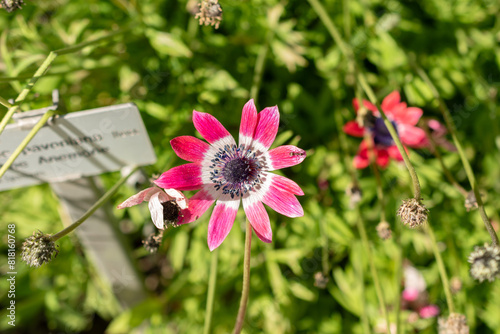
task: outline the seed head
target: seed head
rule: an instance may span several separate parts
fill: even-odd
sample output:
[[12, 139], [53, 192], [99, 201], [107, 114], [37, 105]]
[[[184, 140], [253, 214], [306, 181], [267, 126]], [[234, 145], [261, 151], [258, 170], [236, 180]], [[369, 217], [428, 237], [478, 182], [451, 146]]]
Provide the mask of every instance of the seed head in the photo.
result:
[[358, 185], [354, 184], [352, 184], [346, 188], [346, 195], [349, 196], [350, 201], [349, 206], [351, 209], [355, 207], [355, 205], [361, 201], [362, 197], [362, 192]]
[[200, 11], [195, 16], [199, 21], [200, 25], [204, 24], [205, 25], [210, 25], [215, 26], [216, 30], [219, 26], [219, 25], [222, 20], [222, 9], [220, 5], [217, 0], [202, 0], [200, 4]]
[[160, 247], [163, 236], [163, 231], [162, 229], [158, 235], [154, 233], [151, 234], [144, 240], [142, 242], [144, 246], [150, 253], [154, 253], [158, 251], [159, 247]]
[[329, 280], [329, 278], [321, 272], [316, 272], [314, 276], [315, 281], [313, 285], [321, 289], [325, 289]]
[[484, 247], [476, 246], [473, 252], [469, 255], [468, 262], [471, 263], [470, 273], [472, 277], [480, 282], [487, 280], [490, 282], [494, 281], [496, 278], [500, 278], [500, 246], [494, 245], [485, 244]]
[[428, 217], [428, 209], [422, 204], [420, 200], [414, 198], [410, 198], [412, 199], [403, 200], [403, 204], [399, 208], [396, 215], [399, 215], [404, 225], [408, 225], [411, 228], [415, 228], [420, 226], [426, 222]]
[[451, 313], [447, 319], [443, 318], [439, 318], [438, 323], [438, 334], [469, 334], [469, 327], [468, 327], [465, 315], [457, 313]]
[[23, 0], [4, 0], [0, 1], [0, 8], [4, 8], [9, 13], [17, 9], [21, 9], [21, 7], [24, 3]]
[[58, 246], [51, 240], [49, 236], [45, 234], [39, 230], [34, 232], [32, 236], [26, 239], [22, 246], [21, 259], [25, 262], [32, 267], [39, 267], [43, 264], [51, 261], [54, 255], [54, 258], [58, 255], [59, 251], [57, 248]]
[[392, 232], [390, 226], [387, 221], [383, 221], [379, 223], [376, 228], [378, 235], [382, 240], [386, 240], [391, 238], [392, 234]]

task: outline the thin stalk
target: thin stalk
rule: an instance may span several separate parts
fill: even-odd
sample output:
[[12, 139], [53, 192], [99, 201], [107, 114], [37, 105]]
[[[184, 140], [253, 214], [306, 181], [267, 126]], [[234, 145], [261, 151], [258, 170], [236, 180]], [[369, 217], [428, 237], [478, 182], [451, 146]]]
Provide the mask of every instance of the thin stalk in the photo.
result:
[[375, 287], [376, 292], [379, 303], [379, 306], [381, 309], [383, 317], [386, 321], [386, 333], [391, 334], [390, 327], [390, 323], [384, 296], [377, 271], [374, 263], [372, 251], [362, 219], [361, 211], [358, 205], [357, 208], [358, 217], [357, 222], [357, 227], [360, 234], [363, 246], [368, 259], [369, 264], [371, 273]]
[[449, 130], [460, 157], [470, 184], [476, 198], [480, 215], [491, 238], [494, 245], [499, 245], [499, 239], [485, 211], [484, 206], [472, 168], [466, 156], [463, 148], [458, 138], [456, 129], [450, 112], [441, 97], [437, 89], [424, 71], [420, 67], [416, 66], [416, 70], [419, 76], [427, 83], [439, 105], [439, 109], [442, 114], [448, 129]]
[[370, 101], [376, 106], [380, 113], [389, 132], [399, 151], [402, 156], [409, 173], [412, 180], [414, 192], [414, 198], [420, 201], [421, 197], [421, 192], [419, 180], [415, 170], [397, 133], [394, 127], [391, 122], [387, 117], [379, 104], [375, 95], [371, 88], [368, 84], [366, 78], [361, 71], [358, 74], [358, 80], [363, 90], [367, 96]]
[[33, 128], [9, 157], [5, 163], [0, 167], [0, 179], [11, 166], [15, 160], [22, 152], [29, 143], [37, 133], [45, 124], [49, 118], [55, 114], [55, 110], [49, 110], [43, 115]]
[[326, 231], [325, 224], [326, 224], [324, 219], [320, 219], [319, 224], [320, 232], [322, 239], [322, 271], [323, 275], [327, 276], [329, 271], [328, 254], [328, 237], [326, 233]]
[[395, 284], [396, 282], [396, 298], [394, 307], [394, 311], [396, 316], [396, 334], [403, 333], [401, 326], [401, 291], [402, 285], [401, 283], [403, 275], [403, 248], [401, 242], [402, 224], [396, 224], [396, 234], [395, 239], [397, 246], [398, 251], [397, 253], [397, 257], [395, 261], [396, 271]]
[[130, 30], [130, 28], [124, 28], [97, 39], [81, 43], [70, 47], [59, 49], [60, 50], [51, 51], [47, 57], [35, 73], [28, 83], [15, 100], [16, 103], [10, 107], [6, 114], [0, 123], [0, 134], [1, 134], [10, 120], [12, 116], [19, 108], [19, 106], [24, 100], [40, 77], [42, 77], [52, 63], [58, 55], [62, 55], [74, 52], [82, 49], [88, 46], [100, 43], [102, 41], [106, 40]]
[[425, 230], [430, 239], [432, 248], [435, 256], [442, 283], [445, 294], [448, 307], [450, 314], [455, 312], [455, 308], [449, 284], [449, 282], [445, 267], [439, 250], [437, 244], [435, 236], [431, 226], [428, 222], [425, 226]]
[[[414, 189], [414, 196], [416, 199], [420, 199], [421, 193], [419, 180], [414, 168], [394, 127], [378, 104], [376, 97], [369, 85], [368, 85], [365, 77], [362, 71], [358, 70], [357, 76], [362, 88], [365, 92], [369, 99], [378, 109], [390, 134], [402, 156], [411, 177]], [[323, 6], [322, 6], [318, 0], [308, 0], [311, 5], [320, 18], [345, 57], [347, 58], [350, 63], [356, 65], [351, 47], [345, 43], [336, 27]]]
[[455, 179], [448, 169], [444, 163], [441, 153], [440, 153], [430, 132], [428, 126], [424, 125], [424, 129], [427, 137], [431, 147], [430, 146], [431, 151], [438, 160], [445, 176], [452, 185], [465, 197], [467, 197], [468, 193]]
[[256, 61], [254, 72], [253, 80], [250, 92], [250, 96], [254, 99], [254, 103], [257, 105], [258, 96], [258, 92], [260, 88], [261, 83], [264, 69], [265, 62], [268, 52], [269, 48], [269, 44], [275, 34], [270, 30], [269, 30], [266, 37], [264, 44], [260, 48]]
[[208, 287], [206, 309], [204, 327], [203, 334], [209, 334], [210, 332], [212, 320], [213, 312], [214, 301], [215, 291], [217, 279], [218, 255], [218, 247], [212, 252], [212, 256], [210, 268], [210, 273]]
[[0, 96], [0, 104], [1, 104], [6, 107], [8, 108], [12, 108], [12, 104], [10, 104], [7, 100]]
[[56, 241], [70, 233], [78, 227], [83, 223], [98, 209], [112, 197], [122, 184], [126, 182], [129, 177], [138, 170], [138, 167], [134, 167], [126, 176], [124, 176], [111, 188], [95, 203], [83, 214], [81, 218], [80, 218], [72, 224], [59, 232], [50, 236], [51, 241]]
[[385, 204], [385, 200], [383, 192], [383, 188], [379, 170], [376, 164], [376, 157], [374, 149], [374, 145], [372, 137], [368, 134], [365, 134], [364, 139], [368, 145], [368, 153], [370, 164], [376, 179], [376, 184], [377, 196], [379, 200], [381, 208], [381, 221], [386, 222]]
[[248, 302], [250, 285], [250, 264], [251, 246], [252, 232], [252, 228], [248, 219], [246, 219], [246, 229], [244, 259], [243, 283], [242, 288], [242, 294], [239, 308], [234, 329], [233, 330], [233, 334], [239, 334], [242, 329], [244, 321]]

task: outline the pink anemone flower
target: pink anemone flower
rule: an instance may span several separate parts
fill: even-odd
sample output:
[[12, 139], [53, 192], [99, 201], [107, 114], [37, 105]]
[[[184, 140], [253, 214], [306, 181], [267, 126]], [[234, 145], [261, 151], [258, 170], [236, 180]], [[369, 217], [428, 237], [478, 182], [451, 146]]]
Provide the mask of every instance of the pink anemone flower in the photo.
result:
[[216, 201], [208, 226], [208, 246], [211, 251], [218, 247], [227, 236], [234, 222], [241, 200], [247, 217], [259, 239], [268, 243], [272, 241], [272, 232], [269, 217], [262, 203], [264, 203], [276, 211], [289, 217], [298, 217], [304, 214], [302, 207], [294, 195], [304, 195], [301, 189], [294, 181], [269, 172], [301, 163], [306, 157], [305, 151], [292, 145], [286, 145], [268, 150], [276, 136], [279, 124], [279, 112], [277, 106], [265, 108], [259, 114], [252, 99], [244, 105], [239, 134], [239, 145], [219, 121], [209, 114], [193, 110], [193, 124], [208, 143], [191, 136], [180, 136], [171, 140], [171, 147], [180, 158], [192, 162], [171, 169], [162, 174], [155, 182], [160, 187], [184, 190], [200, 190], [189, 200], [189, 208], [183, 212], [180, 224], [190, 223], [197, 219]]
[[175, 226], [178, 224], [181, 217], [180, 212], [188, 207], [185, 196], [179, 191], [175, 189], [161, 189], [157, 187], [150, 187], [132, 196], [116, 207], [119, 209], [134, 206], [148, 200], [148, 206], [151, 214], [151, 218], [156, 227], [162, 230], [169, 225]]
[[[398, 91], [392, 91], [382, 102], [381, 107], [384, 112], [396, 130], [403, 144], [415, 148], [421, 148], [426, 146], [426, 136], [425, 131], [416, 126], [423, 113], [422, 109], [414, 107], [407, 107], [406, 102], [401, 102], [401, 98]], [[370, 101], [363, 100], [363, 104], [372, 117], [366, 126], [360, 126], [357, 121], [350, 121], [345, 124], [343, 128], [344, 132], [350, 135], [358, 137], [363, 137], [367, 131], [373, 138], [375, 152], [381, 159], [377, 158], [377, 163], [382, 167], [386, 167], [391, 157], [399, 161], [403, 160], [377, 108]], [[357, 158], [359, 161], [354, 160], [356, 168], [365, 168], [368, 164], [362, 155], [366, 150], [366, 144], [361, 144]], [[352, 103], [357, 113], [359, 109], [359, 101], [355, 98]]]

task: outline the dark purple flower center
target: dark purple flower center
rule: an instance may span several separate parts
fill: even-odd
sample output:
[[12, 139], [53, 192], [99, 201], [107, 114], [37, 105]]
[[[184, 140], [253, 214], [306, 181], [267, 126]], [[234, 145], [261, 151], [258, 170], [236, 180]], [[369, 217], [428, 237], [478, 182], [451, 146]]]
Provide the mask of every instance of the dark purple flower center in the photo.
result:
[[[394, 142], [391, 136], [389, 131], [384, 123], [384, 120], [379, 117], [375, 119], [374, 124], [370, 129], [374, 137], [374, 141], [376, 145], [389, 146], [395, 145], [394, 144]], [[397, 133], [397, 124], [393, 121], [391, 121], [392, 125], [393, 125]]]
[[252, 190], [256, 185], [262, 182], [260, 173], [264, 165], [261, 158], [261, 152], [255, 152], [242, 146], [231, 145], [227, 145], [219, 150], [211, 161], [213, 164], [209, 167], [213, 170], [210, 173], [210, 179], [214, 184], [214, 189], [222, 191], [222, 194], [230, 194], [231, 198], [243, 196], [247, 192]]

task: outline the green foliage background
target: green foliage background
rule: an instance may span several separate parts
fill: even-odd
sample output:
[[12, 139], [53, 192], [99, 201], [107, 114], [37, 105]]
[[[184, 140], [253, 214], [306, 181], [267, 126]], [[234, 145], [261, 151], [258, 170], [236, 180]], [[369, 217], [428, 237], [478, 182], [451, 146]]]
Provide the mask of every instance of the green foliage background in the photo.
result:
[[[381, 241], [374, 230], [381, 218], [375, 180], [370, 168], [357, 172], [363, 192], [361, 212], [373, 246], [374, 258], [366, 258], [355, 226], [357, 213], [350, 209], [345, 190], [351, 181], [341, 152], [335, 114], [340, 112], [344, 122], [355, 117], [351, 103], [354, 93], [355, 78], [348, 64], [308, 1], [289, 0], [220, 1], [224, 12], [220, 28], [200, 26], [187, 9], [197, 5], [183, 1], [123, 0], [101, 1], [29, 1], [22, 9], [11, 14], [0, 11], [0, 96], [13, 99], [50, 51], [98, 38], [115, 29], [131, 29], [111, 40], [56, 59], [45, 76], [39, 80], [22, 109], [27, 110], [50, 104], [50, 92], [57, 87], [71, 112], [132, 101], [140, 108], [159, 162], [144, 168], [149, 176], [183, 163], [173, 152], [168, 142], [178, 135], [197, 135], [191, 121], [192, 109], [214, 114], [233, 134], [237, 134], [242, 106], [249, 98], [258, 54], [266, 56], [258, 98], [258, 109], [277, 104], [281, 112], [280, 134], [275, 145], [290, 143], [308, 150], [308, 158], [300, 165], [281, 171], [301, 185], [306, 195], [300, 198], [306, 216], [294, 220], [269, 211], [274, 234], [272, 245], [253, 241], [250, 299], [244, 333], [361, 333], [364, 308], [373, 332], [383, 322], [368, 265], [374, 261], [379, 273], [391, 317], [394, 321], [399, 247], [395, 240]], [[424, 117], [441, 119], [429, 87], [412, 71], [410, 60], [415, 58], [431, 77], [451, 111], [482, 190], [487, 194], [486, 210], [498, 227], [500, 182], [500, 149], [498, 94], [500, 83], [500, 2], [493, 0], [425, 0], [421, 1], [329, 0], [322, 2], [368, 75], [368, 80], [380, 98], [398, 89], [407, 103], [424, 109]], [[16, 328], [7, 325], [5, 308], [0, 315], [0, 330], [9, 333], [198, 333], [202, 331], [211, 254], [206, 244], [208, 214], [189, 226], [168, 230], [159, 253], [150, 256], [140, 245], [151, 225], [147, 205], [114, 212], [150, 295], [144, 302], [130, 310], [121, 311], [85, 255], [75, 235], [59, 240], [60, 254], [52, 263], [33, 270], [18, 262]], [[466, 314], [472, 333], [500, 333], [500, 282], [478, 284], [469, 277], [467, 257], [474, 247], [490, 240], [477, 211], [465, 210], [463, 197], [446, 181], [436, 159], [426, 149], [410, 153], [420, 179], [423, 194], [449, 276], [459, 278], [464, 286], [454, 296], [458, 312]], [[58, 201], [47, 184], [34, 187], [7, 191], [0, 194], [2, 272], [7, 272], [7, 223], [16, 223], [18, 245], [36, 229], [52, 234], [62, 229]], [[241, 209], [231, 233], [219, 249], [219, 265], [212, 333], [228, 333], [233, 327], [239, 302], [243, 261], [244, 215]], [[424, 231], [403, 229], [401, 235], [402, 255], [421, 271], [427, 282], [430, 302], [438, 305], [445, 316], [449, 315], [436, 263]], [[399, 230], [395, 212], [402, 199], [411, 196], [411, 184], [405, 167], [393, 162], [382, 172], [388, 219], [395, 233]], [[437, 333], [436, 318], [422, 319], [408, 324], [409, 311], [402, 311], [405, 332]], [[457, 153], [443, 152], [445, 163], [464, 188], [470, 189]], [[314, 273], [327, 269], [329, 280], [326, 290], [314, 286]], [[137, 190], [123, 186], [110, 205], [114, 207]], [[120, 178], [118, 173], [101, 176], [107, 189]], [[2, 278], [0, 294], [2, 305], [7, 305], [7, 282]], [[356, 152], [360, 140], [349, 137], [350, 156]]]

